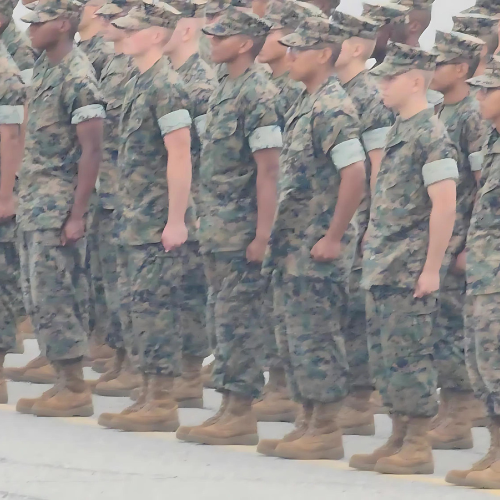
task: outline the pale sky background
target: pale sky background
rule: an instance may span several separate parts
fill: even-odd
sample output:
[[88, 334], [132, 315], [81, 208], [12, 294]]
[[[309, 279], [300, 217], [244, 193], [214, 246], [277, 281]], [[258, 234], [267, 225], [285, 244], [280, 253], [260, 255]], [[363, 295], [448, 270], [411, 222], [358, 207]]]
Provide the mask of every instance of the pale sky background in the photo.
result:
[[[431, 25], [428, 30], [424, 33], [420, 41], [422, 48], [429, 49], [434, 44], [435, 30], [450, 31], [452, 27], [452, 17], [461, 11], [474, 5], [476, 0], [435, 0], [433, 5], [432, 20]], [[342, 0], [339, 8], [343, 11], [355, 15], [360, 15], [362, 7], [362, 0]], [[16, 20], [20, 26], [21, 24], [17, 19], [26, 10], [20, 3], [15, 12]]]

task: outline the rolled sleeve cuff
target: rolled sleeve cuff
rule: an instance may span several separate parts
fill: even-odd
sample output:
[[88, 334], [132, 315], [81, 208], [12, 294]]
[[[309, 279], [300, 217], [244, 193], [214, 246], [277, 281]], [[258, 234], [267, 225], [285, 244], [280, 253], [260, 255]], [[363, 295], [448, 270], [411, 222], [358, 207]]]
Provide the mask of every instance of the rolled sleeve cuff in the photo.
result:
[[477, 152], [471, 153], [469, 156], [469, 160], [471, 168], [471, 171], [475, 172], [483, 170], [482, 169], [482, 164], [484, 159], [484, 155], [481, 150]]
[[32, 69], [27, 69], [20, 72], [21, 77], [24, 83], [29, 86], [31, 84], [33, 73], [33, 69], [31, 68]]
[[378, 149], [382, 149], [385, 147], [387, 135], [391, 127], [384, 127], [368, 131], [362, 134], [362, 140], [366, 151], [369, 152]]
[[423, 166], [422, 171], [425, 187], [441, 181], [451, 179], [458, 179], [459, 175], [456, 160], [449, 158], [428, 163]]
[[206, 129], [206, 118], [207, 120], [206, 114], [198, 116], [194, 119], [194, 123], [197, 133], [199, 137], [202, 137]]
[[330, 155], [333, 162], [338, 171], [348, 166], [361, 161], [365, 161], [366, 156], [362, 145], [359, 139], [351, 139], [341, 143], [332, 148]]
[[106, 115], [103, 105], [99, 104], [93, 104], [84, 106], [73, 111], [72, 115], [71, 124], [76, 125], [91, 119], [100, 118], [105, 119]]
[[191, 126], [192, 122], [190, 115], [188, 110], [184, 109], [180, 109], [167, 114], [158, 119], [158, 124], [160, 128], [162, 136], [164, 136], [177, 130]]
[[14, 125], [12, 124], [21, 125], [24, 121], [24, 107], [21, 105], [13, 105], [15, 106], [7, 105], [2, 105], [0, 108], [0, 124], [5, 125]]
[[252, 132], [249, 138], [249, 145], [252, 152], [260, 150], [275, 148], [282, 148], [282, 138], [280, 126], [274, 125], [272, 126], [267, 126], [258, 128]]

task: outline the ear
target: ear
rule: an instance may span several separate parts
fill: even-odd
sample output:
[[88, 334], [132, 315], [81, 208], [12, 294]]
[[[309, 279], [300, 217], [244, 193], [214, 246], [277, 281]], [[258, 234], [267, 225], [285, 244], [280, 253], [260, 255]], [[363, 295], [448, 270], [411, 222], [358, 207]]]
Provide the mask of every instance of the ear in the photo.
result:
[[69, 31], [71, 28], [71, 24], [69, 20], [70, 19], [62, 18], [58, 18], [57, 20], [56, 18], [57, 25], [56, 25], [59, 32], [63, 33]]
[[186, 26], [183, 30], [182, 36], [182, 40], [185, 42], [191, 40], [193, 32], [193, 30], [191, 26]]
[[330, 47], [326, 47], [322, 49], [317, 51], [316, 52], [318, 57], [317, 62], [322, 65], [328, 63], [333, 54], [332, 50]]
[[364, 48], [361, 43], [356, 43], [353, 48], [352, 51], [352, 57], [356, 58], [361, 56], [364, 52]]
[[253, 41], [249, 38], [245, 37], [242, 37], [240, 43], [240, 47], [238, 53], [241, 54], [245, 53], [249, 51], [253, 45]]
[[410, 21], [410, 23], [408, 25], [408, 32], [411, 33], [416, 33], [420, 32], [420, 23], [417, 21]]

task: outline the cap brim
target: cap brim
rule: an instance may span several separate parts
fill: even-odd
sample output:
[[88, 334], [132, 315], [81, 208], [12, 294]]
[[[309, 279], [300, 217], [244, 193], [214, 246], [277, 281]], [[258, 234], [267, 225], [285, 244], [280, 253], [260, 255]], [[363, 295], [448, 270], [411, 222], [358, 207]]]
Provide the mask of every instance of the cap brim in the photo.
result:
[[312, 47], [313, 45], [305, 43], [303, 38], [302, 37], [299, 33], [294, 32], [287, 35], [280, 39], [279, 42], [282, 45], [286, 47]]
[[411, 69], [403, 66], [394, 65], [388, 62], [384, 62], [370, 70], [370, 74], [377, 77], [390, 76], [396, 76], [403, 73], [407, 72]]
[[21, 19], [22, 22], [30, 24], [44, 23], [58, 18], [61, 15], [56, 14], [52, 14], [44, 12], [31, 11], [26, 13]]
[[115, 4], [110, 3], [104, 5], [94, 13], [97, 15], [115, 15], [119, 14], [123, 12], [122, 8]]
[[116, 19], [111, 22], [112, 25], [120, 29], [124, 29], [135, 30], [137, 31], [149, 28], [151, 25], [148, 24], [138, 19], [131, 16], [125, 16], [120, 18]]
[[231, 36], [237, 34], [232, 30], [229, 29], [225, 26], [219, 23], [213, 23], [215, 24], [210, 24], [202, 28], [203, 33], [207, 34], [212, 36], [219, 37]]
[[439, 53], [436, 59], [436, 64], [440, 64], [450, 62], [459, 57], [459, 55], [455, 54], [449, 54]]
[[497, 79], [490, 76], [483, 75], [474, 77], [466, 81], [471, 85], [486, 88], [500, 88], [500, 78]]

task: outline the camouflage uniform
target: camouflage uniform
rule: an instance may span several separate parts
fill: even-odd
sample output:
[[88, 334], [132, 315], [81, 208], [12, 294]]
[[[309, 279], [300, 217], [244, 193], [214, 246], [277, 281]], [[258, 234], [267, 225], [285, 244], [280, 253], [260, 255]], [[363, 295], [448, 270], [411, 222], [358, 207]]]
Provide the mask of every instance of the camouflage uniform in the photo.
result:
[[[332, 403], [342, 400], [348, 393], [348, 369], [344, 343], [341, 332], [341, 316], [346, 299], [348, 277], [354, 258], [355, 227], [351, 224], [342, 241], [346, 246], [341, 256], [333, 262], [322, 263], [314, 261], [310, 255], [311, 248], [325, 235], [335, 211], [340, 182], [339, 170], [366, 159], [360, 140], [359, 122], [355, 108], [336, 78], [332, 76], [313, 94], [303, 93], [290, 112], [284, 134], [284, 143], [280, 160], [281, 171], [279, 205], [271, 239], [269, 261], [265, 263], [275, 268], [275, 291], [277, 312], [284, 317], [286, 330], [278, 329], [278, 345], [285, 367], [289, 387], [293, 399], [301, 404], [310, 401], [321, 403]], [[306, 18], [294, 32], [280, 40], [286, 46], [308, 47], [320, 43], [341, 44], [344, 39], [333, 25], [320, 18]]]
[[495, 0], [476, 0], [475, 6], [471, 7], [462, 12], [466, 13], [482, 15], [486, 16], [490, 16], [492, 17], [500, 14], [500, 7]]
[[17, 28], [13, 20], [11, 21], [1, 36], [1, 40], [5, 45], [8, 51], [21, 72], [21, 76], [26, 83], [30, 83], [33, 68], [36, 58], [35, 52], [32, 48], [28, 37]]
[[[438, 310], [438, 297], [435, 293], [418, 300], [413, 297], [415, 285], [425, 264], [429, 237], [428, 222], [432, 206], [427, 192], [428, 185], [448, 179], [457, 179], [456, 151], [447, 134], [444, 126], [429, 108], [404, 121], [399, 116], [389, 132], [372, 202], [367, 242], [364, 249], [362, 286], [369, 291], [370, 300], [367, 309], [368, 321], [378, 329], [369, 331], [370, 360], [377, 385], [385, 404], [393, 413], [413, 417], [431, 417], [437, 412], [437, 376], [432, 358], [433, 348], [432, 331], [434, 319]], [[400, 44], [391, 44], [385, 61], [374, 70], [376, 76], [393, 75], [416, 68], [429, 71], [434, 69], [436, 56], [415, 48]]]
[[[366, 292], [360, 287], [362, 272], [362, 258], [361, 241], [367, 229], [370, 213], [370, 179], [371, 169], [368, 155], [371, 151], [384, 148], [387, 134], [394, 121], [393, 113], [384, 106], [375, 78], [364, 70], [342, 86], [354, 103], [360, 120], [360, 134], [365, 152], [367, 153], [366, 170], [367, 183], [364, 198], [357, 212], [357, 221], [359, 230], [355, 261], [349, 278], [349, 299], [344, 331], [348, 361], [351, 374], [351, 388], [369, 388], [374, 385], [370, 375], [366, 326], [365, 299]], [[348, 38], [358, 37], [370, 40], [374, 39], [379, 25], [372, 22], [336, 11], [333, 16], [333, 22], [339, 25]]]
[[[181, 79], [171, 68], [167, 58], [161, 58], [147, 71], [134, 77], [127, 83], [119, 134], [123, 138], [120, 144], [118, 160], [120, 168], [119, 191], [122, 204], [119, 231], [120, 240], [126, 248], [129, 293], [131, 302], [131, 316], [134, 339], [138, 346], [141, 372], [152, 375], [180, 376], [180, 361], [182, 349], [182, 336], [179, 327], [183, 293], [187, 270], [193, 268], [192, 260], [197, 257], [190, 242], [166, 253], [160, 240], [168, 218], [169, 195], [166, 174], [168, 156], [164, 143], [164, 136], [177, 130], [191, 126], [189, 99]], [[139, 30], [154, 26], [171, 27], [175, 16], [162, 8], [167, 4], [145, 4], [145, 8], [131, 11], [126, 17], [119, 18], [111, 22], [118, 28]], [[190, 235], [194, 235], [196, 230], [196, 213], [191, 206], [185, 216]]]
[[[256, 164], [252, 153], [263, 149], [281, 147], [281, 137], [275, 105], [276, 90], [261, 71], [253, 66], [236, 79], [224, 78], [210, 99], [202, 153], [200, 174], [203, 215], [200, 222], [200, 242], [202, 250], [206, 255], [206, 270], [208, 283], [212, 290], [214, 300], [208, 302], [215, 316], [217, 343], [213, 379], [216, 387], [246, 396], [258, 397], [263, 385], [262, 360], [262, 336], [257, 334], [266, 281], [260, 274], [261, 264], [246, 261], [246, 248], [254, 240], [257, 220]], [[247, 14], [232, 8], [225, 13], [217, 24], [207, 26], [204, 30], [207, 35], [228, 36], [239, 34], [262, 36], [268, 32], [268, 25], [252, 14]]]
[[[500, 416], [499, 368], [500, 364], [499, 351], [500, 285], [500, 230], [499, 226], [500, 212], [499, 198], [500, 184], [500, 133], [493, 127], [489, 133], [483, 150], [484, 158], [482, 173], [478, 195], [474, 207], [466, 242], [467, 258], [466, 277], [469, 302], [466, 312], [466, 360], [470, 378], [475, 394], [486, 404], [489, 416]], [[468, 81], [477, 86], [497, 89], [500, 85], [500, 58], [495, 56], [487, 66], [485, 74]]]
[[[0, 225], [0, 351], [8, 351], [15, 347], [16, 341], [16, 320], [21, 308], [21, 293], [19, 281], [19, 258], [16, 246], [16, 227], [15, 220], [3, 221]], [[24, 105], [27, 99], [26, 90], [21, 77], [20, 72], [12, 60], [4, 45], [0, 41], [0, 110], [0, 124], [10, 125], [14, 124], [21, 125], [24, 120]]]
[[[80, 50], [75, 48], [58, 65], [51, 67], [47, 57], [40, 58], [35, 65], [32, 86], [33, 97], [30, 102], [26, 144], [26, 155], [20, 174], [18, 221], [21, 232], [21, 265], [24, 279], [28, 280], [33, 304], [32, 319], [39, 338], [41, 350], [50, 361], [79, 358], [86, 353], [86, 341], [88, 329], [87, 305], [88, 291], [85, 275], [86, 236], [73, 245], [61, 246], [61, 230], [71, 211], [78, 175], [78, 163], [81, 153], [75, 126], [88, 120], [105, 116], [103, 104], [89, 60]], [[51, 0], [43, 5], [53, 10], [27, 13], [22, 20], [26, 22], [45, 22], [71, 12], [73, 16], [80, 12], [80, 4]]]
[[[434, 355], [439, 377], [439, 384], [442, 389], [449, 389], [457, 391], [472, 391], [465, 364], [464, 343], [464, 316], [466, 281], [464, 275], [453, 270], [455, 257], [464, 250], [467, 233], [477, 190], [474, 172], [481, 169], [481, 149], [485, 139], [486, 126], [481, 117], [477, 100], [470, 95], [458, 103], [449, 105], [443, 105], [437, 114], [445, 125], [451, 140], [458, 149], [459, 178], [457, 185], [457, 211], [455, 227], [449, 250], [452, 257], [452, 264], [441, 285], [440, 296], [440, 311], [435, 324], [436, 343]], [[437, 63], [445, 64], [459, 57], [473, 58], [479, 55], [484, 44], [481, 40], [457, 33], [447, 33], [437, 32], [436, 48], [439, 52]]]

